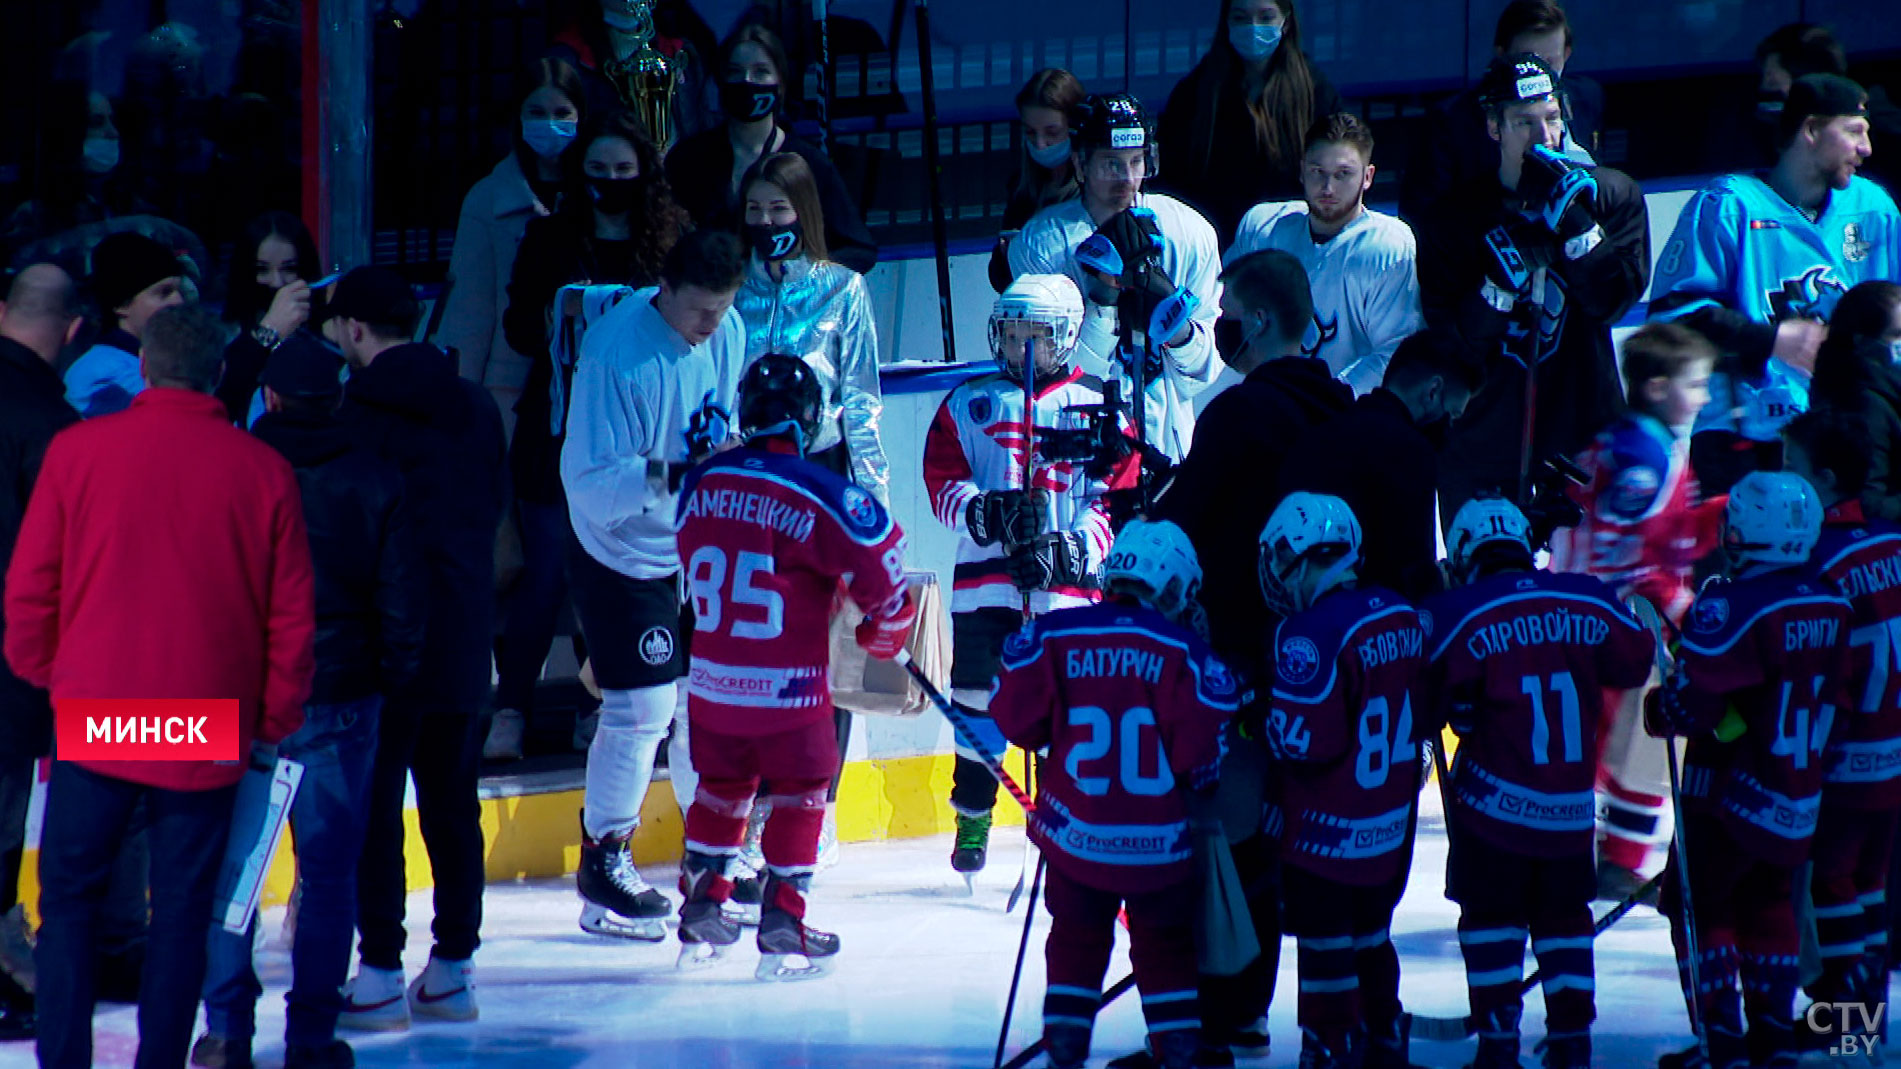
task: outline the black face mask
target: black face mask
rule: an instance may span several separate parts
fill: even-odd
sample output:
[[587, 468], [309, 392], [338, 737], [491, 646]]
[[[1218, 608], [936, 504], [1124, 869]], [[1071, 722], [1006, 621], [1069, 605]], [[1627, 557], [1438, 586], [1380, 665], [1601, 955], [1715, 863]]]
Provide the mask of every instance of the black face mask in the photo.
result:
[[1225, 363], [1233, 368], [1244, 351], [1266, 326], [1251, 329], [1239, 321], [1225, 317], [1217, 319], [1214, 329], [1214, 339], [1218, 353]]
[[802, 248], [802, 223], [796, 219], [788, 224], [746, 224], [744, 229], [747, 240], [762, 261], [781, 261], [797, 255]]
[[1443, 451], [1449, 441], [1453, 422], [1450, 414], [1442, 414], [1437, 418], [1426, 423], [1419, 425], [1418, 429], [1437, 453]]
[[644, 179], [640, 177], [618, 179], [614, 178], [588, 177], [586, 182], [596, 208], [605, 214], [616, 215], [631, 211], [644, 185]]
[[728, 81], [721, 84], [719, 93], [721, 110], [730, 121], [745, 122], [755, 121], [772, 116], [778, 109], [781, 97], [781, 87], [777, 85], [764, 85], [743, 81]]

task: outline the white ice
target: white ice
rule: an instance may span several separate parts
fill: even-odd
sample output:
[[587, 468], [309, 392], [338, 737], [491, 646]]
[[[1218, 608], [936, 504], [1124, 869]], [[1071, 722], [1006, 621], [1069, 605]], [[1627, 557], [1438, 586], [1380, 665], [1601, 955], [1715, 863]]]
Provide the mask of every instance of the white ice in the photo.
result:
[[[796, 983], [761, 983], [751, 977], [758, 957], [746, 937], [720, 966], [688, 976], [674, 970], [678, 943], [639, 944], [588, 936], [575, 927], [579, 908], [570, 881], [538, 881], [489, 887], [482, 948], [476, 958], [481, 1019], [473, 1024], [418, 1023], [406, 1034], [350, 1037], [360, 1065], [677, 1069], [990, 1067], [1025, 911], [1005, 915], [1003, 902], [1020, 869], [1022, 833], [1000, 829], [973, 898], [948, 866], [949, 837], [844, 846], [842, 863], [818, 878], [810, 921], [843, 937], [842, 958], [833, 976]], [[1688, 1044], [1688, 1033], [1663, 920], [1642, 906], [1598, 940], [1596, 1066], [1654, 1065], [1659, 1053]], [[1411, 885], [1392, 927], [1403, 966], [1402, 998], [1414, 1013], [1451, 1015], [1467, 1009], [1452, 906], [1442, 898], [1445, 839], [1435, 817], [1423, 822]], [[290, 959], [276, 939], [283, 911], [273, 910], [260, 964], [267, 992], [259, 1008], [259, 1065], [281, 1065], [283, 1006]], [[1288, 942], [1271, 1015], [1273, 1053], [1262, 1065], [1291, 1066], [1297, 1062], [1295, 954]], [[1046, 916], [1038, 916], [1009, 1041], [1012, 1055], [1038, 1035]], [[1133, 993], [1104, 1008], [1096, 1028], [1093, 1067], [1137, 1047], [1144, 1033], [1137, 997]], [[132, 1007], [108, 1006], [95, 1019], [97, 1065], [131, 1065], [137, 1027]], [[429, 895], [410, 896], [410, 976], [427, 961]], [[1414, 1044], [1413, 1062], [1432, 1067], [1462, 1067], [1473, 1052], [1467, 1044]], [[1528, 998], [1525, 1061], [1542, 1030], [1542, 1004], [1536, 993]], [[28, 1044], [0, 1046], [0, 1067], [32, 1065]], [[1120, 946], [1104, 986], [1127, 974], [1127, 956]], [[674, 874], [657, 868], [648, 874], [654, 885], [670, 889]]]

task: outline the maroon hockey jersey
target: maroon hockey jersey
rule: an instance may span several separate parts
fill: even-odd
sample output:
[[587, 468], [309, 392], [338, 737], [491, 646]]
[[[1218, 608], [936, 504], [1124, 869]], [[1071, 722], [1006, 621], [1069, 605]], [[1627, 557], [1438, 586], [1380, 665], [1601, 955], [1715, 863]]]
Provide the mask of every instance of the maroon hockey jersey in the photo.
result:
[[1438, 697], [1440, 713], [1460, 736], [1452, 778], [1455, 821], [1502, 849], [1542, 858], [1590, 852], [1594, 841], [1596, 740], [1605, 707], [1601, 691], [1637, 688], [1649, 678], [1656, 650], [1651, 635], [1616, 600], [1606, 584], [1590, 576], [1537, 571], [1500, 574], [1437, 597], [1422, 614], [1429, 629], [1432, 666], [1428, 691]]
[[1379, 587], [1338, 590], [1280, 624], [1274, 640], [1275, 679], [1264, 738], [1269, 750], [1283, 764], [1276, 810], [1268, 816], [1269, 831], [1279, 824], [1284, 862], [1338, 882], [1363, 886], [1385, 883], [1397, 875], [1421, 780], [1416, 717], [1427, 717], [1420, 686], [1426, 663], [1424, 628], [1417, 613], [1396, 595]]
[[842, 578], [853, 601], [872, 615], [890, 612], [905, 593], [902, 532], [874, 497], [837, 475], [798, 456], [743, 447], [716, 456], [689, 473], [679, 493], [676, 533], [688, 598], [695, 617], [689, 672], [689, 708], [693, 719], [727, 735], [768, 735], [833, 717], [828, 681], [830, 617]]
[[1901, 661], [1901, 526], [1864, 519], [1859, 501], [1848, 501], [1829, 510], [1820, 542], [1812, 558], [1824, 581], [1854, 607], [1853, 629], [1849, 632], [1855, 699], [1828, 754], [1825, 790], [1831, 805], [1838, 803], [1853, 809], [1877, 810], [1901, 806], [1901, 671], [1895, 670]]
[[1005, 736], [1026, 750], [1048, 750], [1029, 833], [1054, 866], [1079, 883], [1124, 895], [1154, 890], [1189, 878], [1194, 870], [1184, 790], [1210, 787], [1225, 749], [1226, 727], [1240, 704], [1236, 678], [1199, 639], [1146, 607], [1117, 600], [1041, 616], [1004, 642], [1001, 672], [988, 710]]

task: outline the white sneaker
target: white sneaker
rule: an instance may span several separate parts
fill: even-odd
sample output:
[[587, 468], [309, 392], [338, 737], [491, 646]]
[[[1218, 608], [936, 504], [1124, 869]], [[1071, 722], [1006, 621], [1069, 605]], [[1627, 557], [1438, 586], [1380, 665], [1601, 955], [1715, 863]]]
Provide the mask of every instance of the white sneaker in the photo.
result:
[[482, 757], [489, 760], [520, 760], [523, 756], [523, 739], [525, 727], [525, 716], [520, 710], [506, 708], [495, 710], [483, 750]]
[[408, 989], [409, 1006], [414, 1015], [456, 1021], [473, 1021], [479, 1016], [474, 993], [472, 960], [450, 961], [434, 957], [433, 952], [427, 966]]
[[404, 995], [404, 978], [401, 969], [388, 970], [359, 965], [358, 972], [343, 988], [344, 1006], [338, 1022], [338, 1029], [368, 1032], [385, 1032], [406, 1031], [410, 1026], [410, 1009]]
[[576, 722], [572, 738], [573, 749], [578, 752], [589, 751], [600, 721], [600, 714], [598, 710], [577, 716]]

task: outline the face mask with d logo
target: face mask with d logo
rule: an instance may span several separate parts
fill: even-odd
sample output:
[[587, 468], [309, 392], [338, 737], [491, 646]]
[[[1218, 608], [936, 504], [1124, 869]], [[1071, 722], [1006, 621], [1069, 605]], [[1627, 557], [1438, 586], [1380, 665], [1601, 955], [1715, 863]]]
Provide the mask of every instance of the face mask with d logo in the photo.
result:
[[765, 85], [743, 81], [731, 81], [720, 84], [720, 104], [722, 112], [733, 122], [752, 122], [770, 117], [777, 111], [780, 101], [781, 88], [777, 85]]
[[802, 224], [796, 219], [788, 224], [747, 224], [745, 229], [749, 242], [762, 261], [781, 261], [796, 255], [802, 247]]

